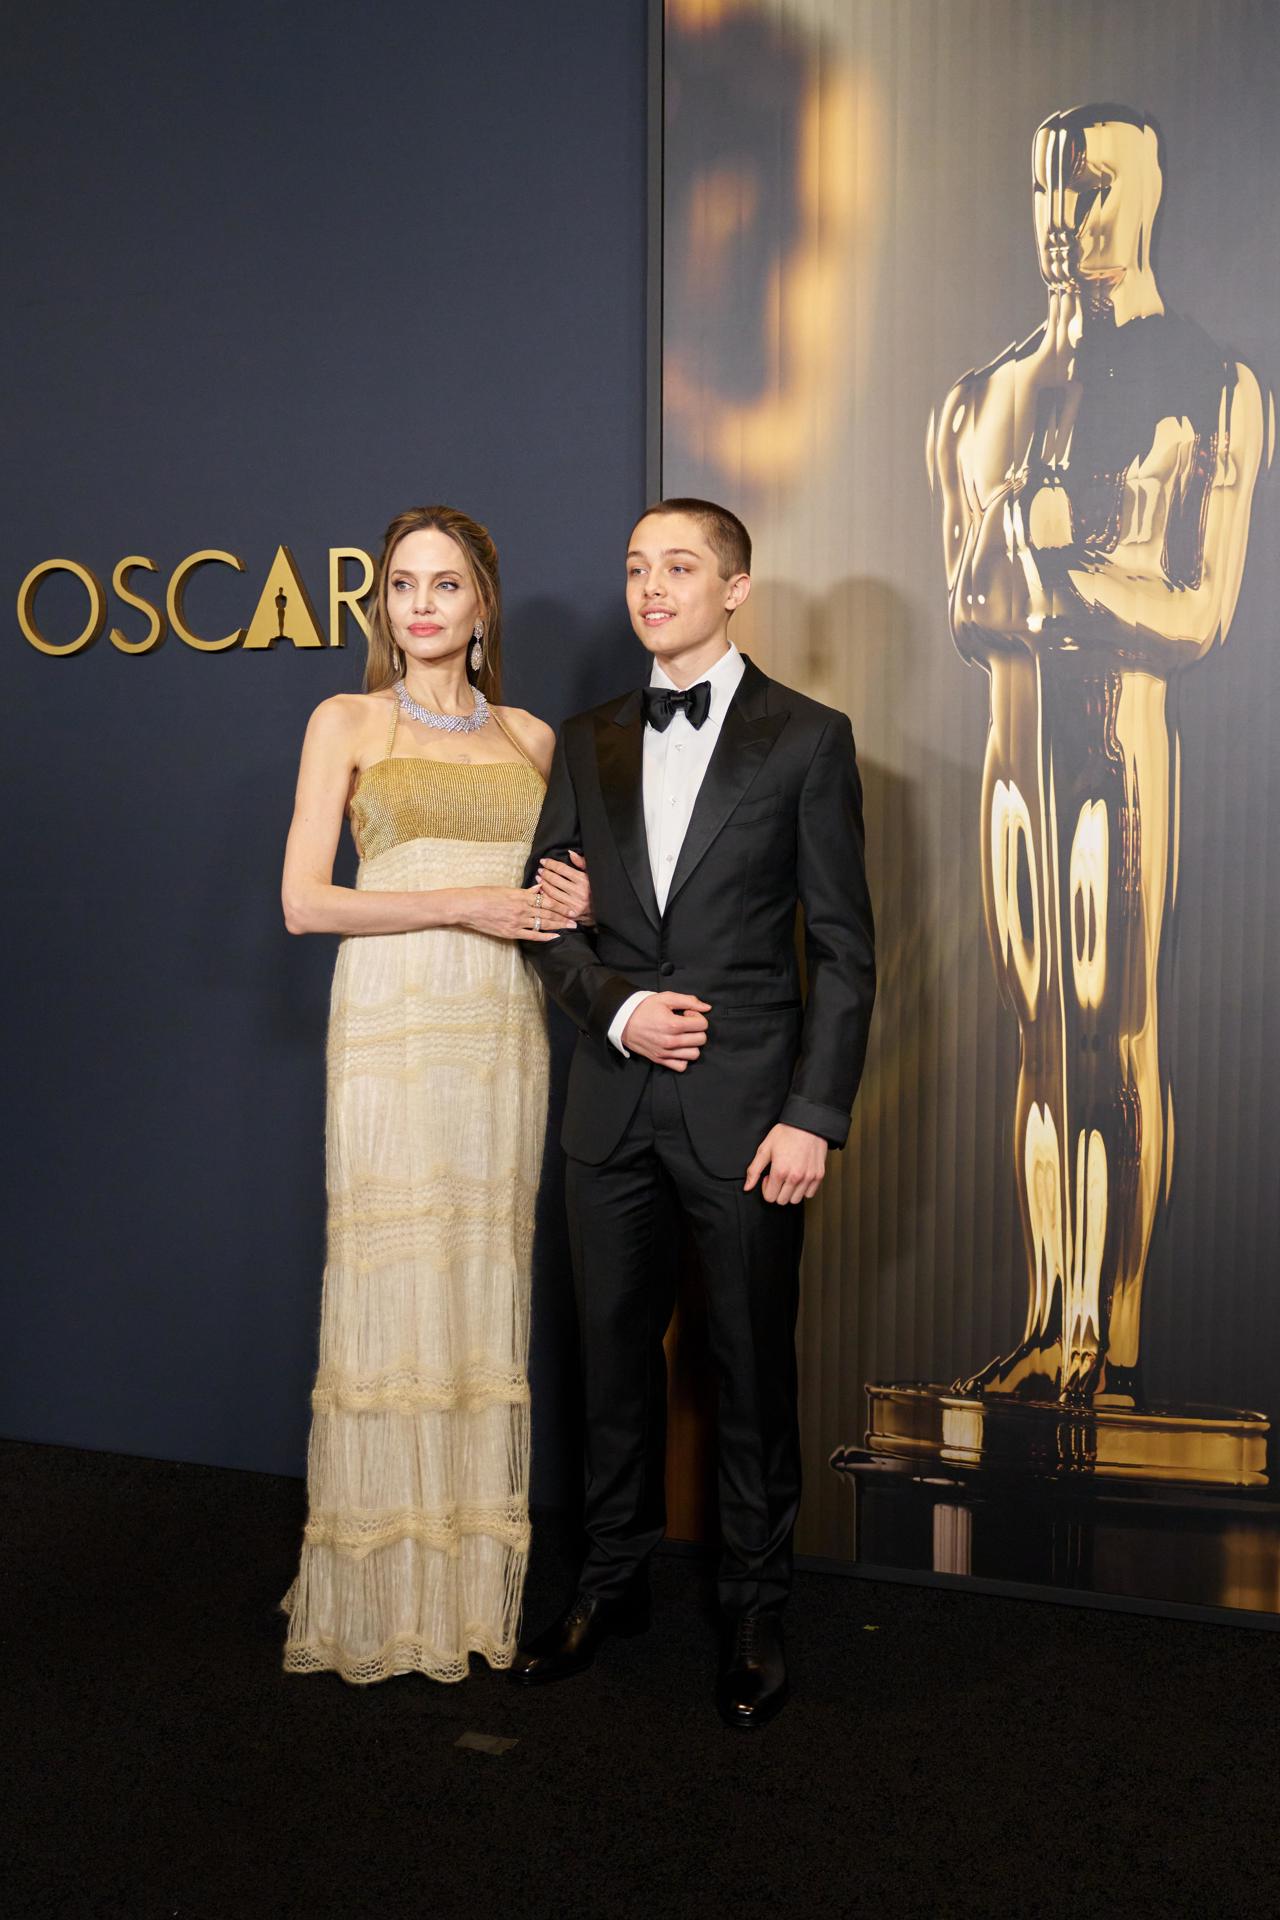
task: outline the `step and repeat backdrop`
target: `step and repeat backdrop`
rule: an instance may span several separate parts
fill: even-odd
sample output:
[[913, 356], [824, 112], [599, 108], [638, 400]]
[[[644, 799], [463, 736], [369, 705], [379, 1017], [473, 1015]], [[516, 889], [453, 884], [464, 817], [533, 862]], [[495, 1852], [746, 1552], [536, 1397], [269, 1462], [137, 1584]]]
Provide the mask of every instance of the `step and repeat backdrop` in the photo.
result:
[[1204, 1607], [1280, 1612], [1280, 1178], [1280, 747], [1279, 560], [1273, 386], [1280, 376], [1280, 16], [1247, 0], [1086, 0], [1068, 9], [989, 0], [666, 0], [663, 86], [662, 489], [730, 502], [756, 536], [756, 582], [737, 637], [772, 673], [851, 713], [859, 743], [882, 964], [876, 1028], [851, 1140], [809, 1215], [801, 1344], [807, 1490], [799, 1546], [861, 1567], [956, 1575]]
[[[6, 24], [6, 249], [13, 285], [0, 317], [9, 449], [0, 551], [6, 598], [5, 1093], [8, 1103], [0, 1432], [18, 1438], [286, 1473], [303, 1469], [324, 1257], [324, 1048], [336, 940], [285, 934], [279, 875], [303, 731], [321, 699], [360, 686], [364, 649], [358, 599], [386, 524], [406, 506], [446, 499], [493, 531], [505, 577], [507, 698], [553, 721], [630, 683], [638, 670], [621, 588], [626, 535], [644, 500], [646, 0], [557, 0], [555, 34], [536, 8], [490, 0], [448, 10], [389, 0], [363, 12], [339, 0], [72, 1], [13, 10]], [[580, 1486], [574, 1317], [556, 1159], [551, 1157], [535, 1294], [535, 1498], [568, 1502]]]

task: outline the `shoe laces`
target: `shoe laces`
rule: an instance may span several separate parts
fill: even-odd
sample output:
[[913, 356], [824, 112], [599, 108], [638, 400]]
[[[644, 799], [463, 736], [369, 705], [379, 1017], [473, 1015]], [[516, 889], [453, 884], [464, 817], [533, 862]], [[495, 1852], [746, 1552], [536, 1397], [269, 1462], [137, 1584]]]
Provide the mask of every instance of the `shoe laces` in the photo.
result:
[[743, 1614], [738, 1620], [735, 1636], [735, 1652], [738, 1658], [749, 1661], [753, 1660], [758, 1656], [760, 1648], [760, 1616], [755, 1612]]

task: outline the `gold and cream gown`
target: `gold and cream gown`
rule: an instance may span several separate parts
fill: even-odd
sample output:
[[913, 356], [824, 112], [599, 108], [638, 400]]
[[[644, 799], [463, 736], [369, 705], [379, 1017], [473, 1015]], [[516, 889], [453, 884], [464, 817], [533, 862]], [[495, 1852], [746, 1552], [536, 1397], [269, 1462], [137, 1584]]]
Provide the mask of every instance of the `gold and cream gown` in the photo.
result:
[[[338, 954], [330, 1009], [326, 1138], [328, 1242], [308, 1466], [308, 1513], [299, 1572], [283, 1604], [288, 1615], [286, 1671], [333, 1670], [355, 1683], [415, 1669], [444, 1682], [465, 1678], [470, 1651], [503, 1668], [514, 1654], [528, 1546], [529, 1404], [527, 1365], [533, 1223], [547, 1106], [548, 1057], [542, 993], [518, 942], [447, 928], [344, 939]], [[359, 774], [349, 809], [360, 860], [358, 889], [393, 891], [520, 884], [545, 788], [530, 762], [466, 763], [392, 754], [398, 718], [394, 711], [385, 756]]]

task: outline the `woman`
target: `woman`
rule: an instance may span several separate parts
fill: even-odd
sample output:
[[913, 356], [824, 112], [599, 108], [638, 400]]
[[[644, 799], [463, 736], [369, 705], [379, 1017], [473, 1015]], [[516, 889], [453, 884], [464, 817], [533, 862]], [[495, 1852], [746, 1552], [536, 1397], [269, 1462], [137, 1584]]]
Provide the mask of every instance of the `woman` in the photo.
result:
[[[486, 531], [459, 511], [438, 505], [402, 513], [388, 527], [375, 580], [365, 692], [322, 702], [308, 726], [284, 868], [283, 905], [289, 931], [340, 933], [328, 1039], [328, 1247], [308, 1470], [309, 1511], [299, 1573], [288, 1595], [287, 1671], [333, 1670], [358, 1683], [413, 1669], [441, 1680], [462, 1680], [472, 1651], [501, 1668], [512, 1661], [528, 1546], [529, 1395], [526, 1372], [533, 1214], [547, 1108], [547, 1052], [541, 995], [518, 943], [544, 941], [590, 914], [585, 872], [549, 861], [531, 889], [521, 884], [552, 753], [552, 730], [530, 714], [500, 706], [500, 594], [496, 551]], [[361, 862], [354, 891], [331, 882], [343, 815], [349, 816]]]

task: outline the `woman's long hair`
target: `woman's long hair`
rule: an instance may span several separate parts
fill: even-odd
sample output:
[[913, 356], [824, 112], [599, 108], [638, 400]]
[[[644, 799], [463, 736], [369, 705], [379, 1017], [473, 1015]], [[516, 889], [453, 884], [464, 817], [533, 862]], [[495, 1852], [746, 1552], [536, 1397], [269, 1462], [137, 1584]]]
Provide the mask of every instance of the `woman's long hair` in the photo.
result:
[[493, 704], [501, 701], [501, 592], [497, 551], [487, 529], [457, 509], [440, 504], [406, 510], [393, 519], [386, 530], [366, 608], [370, 628], [363, 690], [373, 693], [393, 684], [404, 672], [405, 660], [393, 637], [387, 609], [388, 576], [396, 547], [407, 534], [420, 529], [437, 529], [452, 538], [461, 549], [480, 604], [480, 618], [484, 624], [482, 665], [478, 674], [471, 671], [468, 645], [467, 678]]

